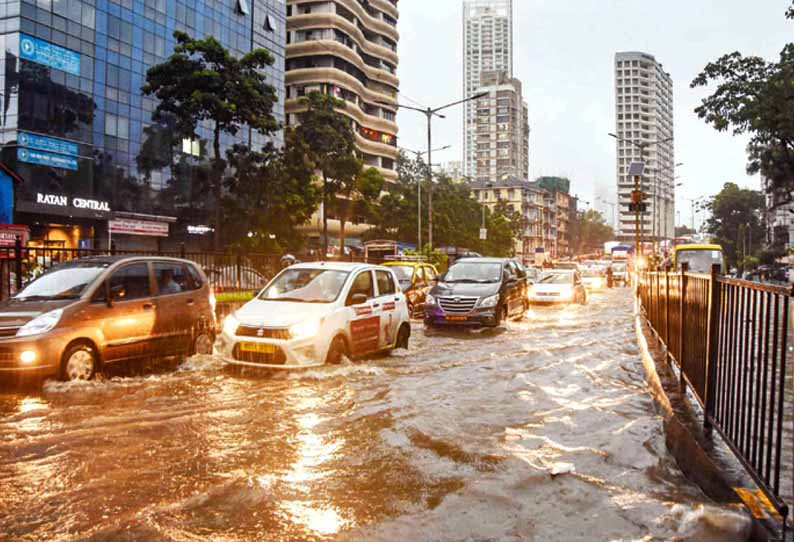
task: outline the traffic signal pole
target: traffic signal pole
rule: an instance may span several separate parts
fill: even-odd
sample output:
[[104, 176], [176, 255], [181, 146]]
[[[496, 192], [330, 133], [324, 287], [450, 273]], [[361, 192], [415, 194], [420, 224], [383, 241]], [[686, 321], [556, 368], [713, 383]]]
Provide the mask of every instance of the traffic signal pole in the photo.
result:
[[641, 176], [635, 174], [634, 179], [634, 198], [633, 196], [635, 207], [635, 253], [638, 258], [642, 257], [641, 230], [642, 202], [643, 204], [641, 188]]

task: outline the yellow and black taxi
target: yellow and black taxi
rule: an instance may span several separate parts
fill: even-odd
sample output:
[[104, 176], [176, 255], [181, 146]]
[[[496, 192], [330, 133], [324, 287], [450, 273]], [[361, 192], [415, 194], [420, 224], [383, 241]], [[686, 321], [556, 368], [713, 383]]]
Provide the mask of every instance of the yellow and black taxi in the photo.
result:
[[253, 299], [225, 319], [222, 331], [213, 350], [226, 366], [274, 369], [298, 369], [340, 363], [343, 357], [352, 357], [399, 348], [407, 348], [411, 329], [405, 299], [390, 268], [370, 264], [335, 262], [316, 262], [293, 265], [283, 270]]
[[406, 300], [411, 317], [421, 317], [424, 311], [424, 307], [427, 294], [438, 280], [438, 271], [434, 265], [419, 261], [401, 261], [390, 261], [384, 264], [394, 272], [398, 280], [400, 288], [406, 296]]

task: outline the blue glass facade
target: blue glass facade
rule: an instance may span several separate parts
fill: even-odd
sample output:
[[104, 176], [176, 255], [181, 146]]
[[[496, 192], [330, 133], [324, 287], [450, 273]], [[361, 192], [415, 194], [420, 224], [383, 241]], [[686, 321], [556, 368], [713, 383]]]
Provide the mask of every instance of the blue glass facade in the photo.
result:
[[[107, 237], [107, 221], [117, 216], [146, 215], [177, 218], [170, 226], [170, 242], [187, 240], [187, 225], [207, 224], [210, 215], [206, 207], [206, 170], [199, 165], [210, 156], [204, 139], [210, 137], [209, 125], [200, 128], [201, 141], [178, 146], [174, 154], [147, 130], [156, 101], [141, 94], [147, 68], [164, 60], [173, 52], [175, 29], [196, 37], [212, 35], [235, 54], [243, 54], [254, 48], [268, 48], [276, 62], [267, 70], [268, 82], [277, 88], [279, 100], [274, 112], [277, 119], [284, 122], [284, 48], [286, 40], [286, 10], [283, 0], [46, 0], [0, 1], [0, 141], [3, 145], [2, 162], [17, 174], [15, 222], [32, 226], [34, 239], [48, 235], [48, 223], [81, 225], [80, 239], [92, 238], [94, 246], [102, 246]], [[242, 142], [258, 148], [265, 139], [245, 128], [234, 136], [223, 135], [223, 147]], [[30, 136], [22, 140], [41, 143], [30, 151], [19, 142], [20, 130]], [[63, 199], [41, 197], [49, 195], [67, 196], [68, 205], [58, 206], [46, 203]], [[178, 166], [163, 167], [163, 152]], [[76, 144], [77, 154], [60, 154]], [[85, 200], [108, 205], [82, 205]]]

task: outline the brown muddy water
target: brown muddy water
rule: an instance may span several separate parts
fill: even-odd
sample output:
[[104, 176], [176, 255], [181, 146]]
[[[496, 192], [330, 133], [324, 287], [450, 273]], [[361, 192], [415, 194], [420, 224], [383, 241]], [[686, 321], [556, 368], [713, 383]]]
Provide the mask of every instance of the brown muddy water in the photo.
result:
[[665, 448], [661, 422], [648, 393], [634, 333], [631, 296], [626, 288], [595, 295], [588, 306], [538, 308], [503, 330], [428, 334], [415, 322], [410, 351], [305, 373], [239, 376], [226, 373], [212, 357], [192, 358], [174, 370], [118, 376], [84, 384], [46, 383], [42, 390], [0, 392], [0, 541], [218, 541], [427, 540], [572, 541], [739, 540], [748, 523], [742, 514], [714, 504], [684, 478]]

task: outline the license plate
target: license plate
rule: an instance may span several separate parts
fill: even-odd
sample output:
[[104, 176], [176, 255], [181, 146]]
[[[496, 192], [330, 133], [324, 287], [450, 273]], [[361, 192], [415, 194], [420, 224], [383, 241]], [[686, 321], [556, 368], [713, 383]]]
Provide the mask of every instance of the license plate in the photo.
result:
[[267, 343], [240, 343], [240, 350], [244, 352], [248, 352], [264, 354], [271, 354], [275, 353], [275, 345]]
[[467, 316], [447, 316], [444, 318], [448, 321], [465, 321], [467, 320]]

